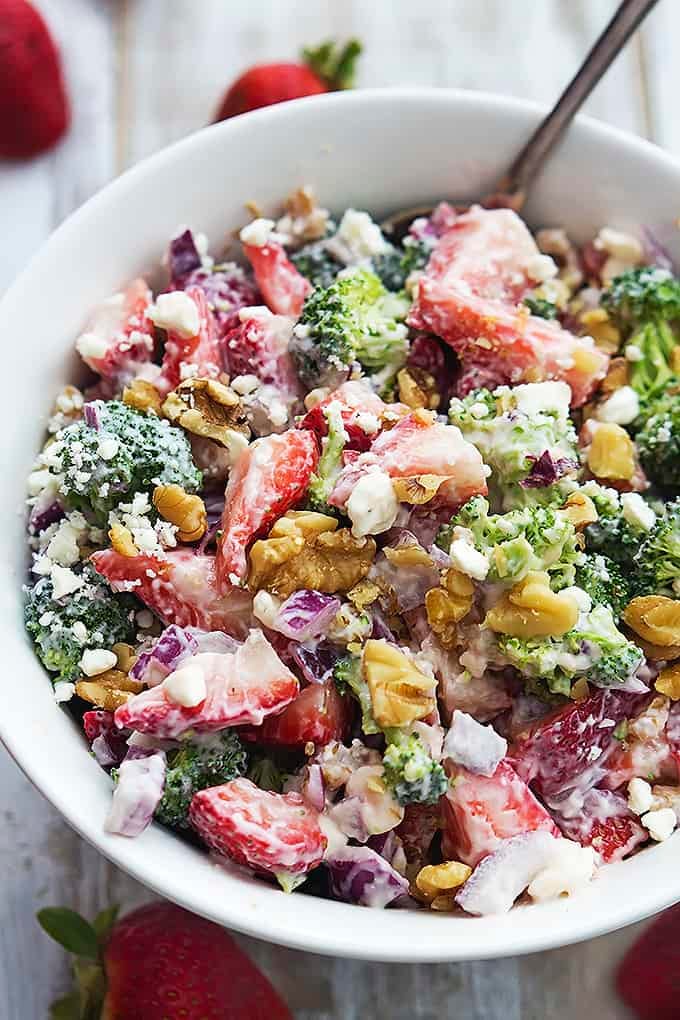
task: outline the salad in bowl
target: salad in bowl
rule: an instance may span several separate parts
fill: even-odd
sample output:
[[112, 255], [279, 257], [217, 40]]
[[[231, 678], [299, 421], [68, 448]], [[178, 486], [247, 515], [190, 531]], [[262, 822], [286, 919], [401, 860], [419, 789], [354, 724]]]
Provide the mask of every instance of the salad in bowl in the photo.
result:
[[280, 887], [362, 905], [485, 915], [507, 912], [521, 896], [536, 901], [574, 893], [605, 867], [673, 834], [680, 812], [680, 283], [666, 254], [643, 230], [639, 237], [606, 226], [579, 248], [559, 226], [532, 231], [512, 209], [439, 205], [396, 243], [364, 211], [348, 209], [334, 219], [303, 187], [287, 200], [278, 219], [253, 218], [221, 261], [210, 256], [207, 238], [183, 228], [169, 243], [160, 284], [137, 278], [98, 306], [74, 343], [89, 379], [58, 394], [46, 441], [28, 478], [30, 573], [25, 595], [25, 627], [62, 703], [80, 723], [93, 754], [112, 779], [108, 832], [135, 838], [154, 820]]

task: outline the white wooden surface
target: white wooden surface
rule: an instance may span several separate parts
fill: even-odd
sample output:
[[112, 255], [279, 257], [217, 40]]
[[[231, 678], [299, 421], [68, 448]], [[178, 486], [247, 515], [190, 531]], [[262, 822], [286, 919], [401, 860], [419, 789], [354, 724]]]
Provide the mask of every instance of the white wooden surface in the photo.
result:
[[[360, 82], [364, 86], [415, 84], [480, 88], [552, 102], [615, 7], [613, 0], [343, 0], [127, 0], [38, 0], [62, 44], [76, 114], [70, 138], [57, 152], [28, 164], [0, 166], [0, 293], [52, 229], [74, 208], [129, 164], [208, 122], [223, 87], [245, 66], [258, 60], [292, 57], [302, 45], [332, 35], [359, 35], [366, 45]], [[575, 1017], [621, 1020], [628, 1015], [613, 997], [610, 977], [617, 960], [641, 926], [589, 943], [528, 958], [459, 965], [397, 966], [330, 960], [243, 940], [286, 997], [299, 1020], [363, 1020], [380, 1014], [391, 1020], [455, 1017], [461, 1020], [564, 1020]], [[33, 914], [40, 906], [63, 902], [90, 914], [114, 900], [128, 907], [144, 899], [146, 891], [109, 864], [71, 832], [0, 749], [0, 1017], [4, 1020], [44, 1020], [48, 1002], [63, 989], [67, 974], [61, 952], [39, 933]], [[589, 103], [591, 114], [656, 141], [680, 155], [680, 124], [676, 116], [680, 66], [674, 58], [680, 26], [680, 3], [662, 0], [642, 32], [616, 64]]]

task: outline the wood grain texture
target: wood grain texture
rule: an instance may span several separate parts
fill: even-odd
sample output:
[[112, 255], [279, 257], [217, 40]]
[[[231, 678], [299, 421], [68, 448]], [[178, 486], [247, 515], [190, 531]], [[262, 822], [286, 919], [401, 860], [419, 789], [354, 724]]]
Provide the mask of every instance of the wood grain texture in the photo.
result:
[[[224, 86], [247, 65], [258, 60], [292, 58], [304, 43], [330, 36], [360, 35], [366, 47], [359, 84], [366, 86], [417, 84], [495, 90], [548, 103], [554, 100], [613, 11], [615, 0], [542, 0], [538, 3], [498, 0], [319, 0], [312, 5], [306, 0], [170, 0], [38, 0], [61, 41], [74, 103], [74, 126], [66, 143], [55, 153], [27, 165], [0, 166], [0, 223], [7, 243], [0, 244], [0, 292], [60, 220], [121, 169], [209, 121]], [[380, 965], [322, 958], [246, 939], [242, 941], [286, 997], [299, 1020], [363, 1020], [380, 1014], [393, 1020], [427, 1020], [451, 1016], [465, 1020], [539, 1020], [597, 1016], [599, 1020], [622, 1020], [627, 1014], [611, 995], [611, 968], [638, 931], [638, 926], [595, 941], [527, 958], [456, 965]], [[112, 901], [132, 906], [149, 895], [72, 833], [2, 751], [0, 758], [3, 824], [0, 831], [0, 1017], [4, 1020], [44, 1020], [50, 999], [64, 988], [68, 973], [61, 952], [40, 934], [33, 918], [36, 909], [49, 903], [66, 903], [91, 914]], [[588, 103], [588, 112], [618, 126], [645, 135], [680, 154], [680, 132], [674, 106], [680, 76], [672, 49], [680, 27], [680, 7], [672, 0], [664, 0], [640, 36], [619, 59]]]

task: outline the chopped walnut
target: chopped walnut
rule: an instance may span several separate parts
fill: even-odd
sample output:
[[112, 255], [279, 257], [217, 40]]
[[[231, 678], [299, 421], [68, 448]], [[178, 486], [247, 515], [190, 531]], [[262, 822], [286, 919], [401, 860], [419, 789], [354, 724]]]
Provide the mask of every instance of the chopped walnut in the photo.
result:
[[597, 347], [609, 354], [615, 354], [619, 349], [621, 342], [621, 335], [619, 330], [611, 321], [605, 308], [597, 307], [585, 311], [580, 315], [579, 320], [587, 334], [593, 338]]
[[76, 682], [76, 694], [85, 701], [107, 711], [113, 711], [121, 705], [126, 703], [132, 696], [141, 692], [143, 688], [143, 684], [130, 678], [126, 673], [119, 669], [111, 669], [91, 679], [83, 679]]
[[177, 536], [181, 542], [194, 542], [203, 537], [207, 528], [207, 516], [204, 503], [200, 496], [186, 493], [182, 487], [176, 484], [168, 484], [155, 487], [153, 495], [153, 503], [161, 517], [168, 521], [179, 529]]
[[635, 597], [624, 610], [623, 620], [632, 630], [644, 640], [656, 646], [671, 648], [680, 645], [680, 601], [659, 595]]
[[595, 478], [613, 481], [628, 481], [632, 479], [636, 469], [634, 445], [629, 435], [622, 426], [611, 423], [599, 423], [594, 431], [587, 455], [588, 467]]
[[150, 382], [140, 379], [134, 379], [123, 390], [123, 402], [128, 406], [141, 412], [153, 413], [161, 417], [162, 397], [158, 390]]
[[250, 433], [245, 410], [237, 394], [227, 386], [217, 380], [192, 378], [184, 381], [164, 400], [162, 411], [170, 421], [189, 432], [213, 441], [230, 452], [232, 464], [246, 447]]
[[598, 514], [595, 505], [590, 496], [578, 490], [570, 494], [565, 503], [559, 510], [560, 515], [570, 521], [573, 525], [576, 531], [581, 531], [590, 524], [595, 523], [598, 519]]
[[468, 865], [455, 861], [449, 861], [436, 865], [428, 865], [422, 868], [416, 876], [414, 893], [419, 900], [429, 904], [432, 909], [439, 910], [448, 910], [453, 909], [455, 902], [450, 893], [462, 885], [470, 877], [472, 870]]
[[108, 533], [113, 549], [121, 555], [131, 558], [135, 557], [140, 553], [133, 540], [132, 534], [128, 528], [116, 522]]
[[414, 410], [422, 408], [434, 410], [439, 407], [441, 400], [434, 377], [426, 370], [413, 366], [399, 370], [397, 377], [399, 400], [408, 407]]
[[285, 212], [276, 224], [276, 232], [285, 238], [285, 243], [299, 245], [323, 238], [327, 233], [329, 218], [329, 211], [317, 205], [316, 199], [311, 189], [307, 187], [302, 187], [295, 190], [288, 198], [285, 203]]
[[484, 625], [495, 632], [522, 638], [541, 636], [561, 636], [573, 628], [577, 622], [579, 610], [575, 599], [566, 592], [555, 593], [551, 590], [549, 575], [543, 572], [530, 572], [489, 610], [484, 621]]
[[394, 478], [392, 483], [395, 496], [399, 501], [413, 505], [422, 505], [432, 500], [440, 488], [451, 477], [429, 474], [415, 476]]
[[436, 678], [420, 671], [409, 657], [394, 645], [384, 640], [370, 639], [365, 643], [362, 664], [363, 671], [368, 685], [374, 718], [380, 727], [403, 726], [428, 716], [435, 709]]
[[457, 623], [463, 619], [471, 609], [474, 601], [474, 584], [468, 576], [450, 567], [444, 574], [442, 586], [426, 592], [425, 602], [427, 617], [431, 629], [445, 648], [451, 648], [456, 644], [457, 632]]

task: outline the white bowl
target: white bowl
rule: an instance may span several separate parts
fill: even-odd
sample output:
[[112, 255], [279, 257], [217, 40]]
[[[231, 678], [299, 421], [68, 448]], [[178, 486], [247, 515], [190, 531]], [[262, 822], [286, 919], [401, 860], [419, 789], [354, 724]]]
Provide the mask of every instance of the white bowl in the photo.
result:
[[[606, 867], [586, 891], [571, 899], [517, 908], [506, 916], [475, 919], [399, 910], [371, 910], [297, 894], [289, 896], [261, 882], [220, 868], [205, 854], [155, 825], [135, 840], [105, 834], [102, 826], [111, 798], [111, 781], [95, 762], [74, 722], [54, 704], [49, 682], [23, 634], [20, 591], [26, 560], [22, 502], [26, 477], [40, 442], [54, 394], [76, 371], [71, 347], [91, 307], [136, 274], [154, 270], [169, 238], [181, 223], [207, 233], [216, 247], [229, 231], [245, 222], [244, 203], [253, 198], [267, 211], [298, 184], [311, 183], [322, 201], [336, 211], [352, 205], [380, 214], [444, 197], [473, 198], [489, 190], [543, 112], [533, 105], [483, 94], [438, 90], [392, 90], [337, 94], [266, 109], [202, 131], [148, 159], [107, 187], [60, 227], [0, 302], [0, 325], [5, 361], [2, 405], [4, 422], [0, 599], [0, 645], [5, 666], [0, 692], [0, 737], [27, 775], [79, 833], [119, 866], [162, 895], [216, 921], [252, 935], [318, 953], [409, 962], [500, 957], [544, 949], [592, 937], [648, 916], [680, 899], [679, 834], [625, 862]], [[644, 223], [680, 258], [680, 241], [673, 223], [680, 207], [680, 167], [655, 146], [584, 118], [575, 124], [535, 188], [526, 214], [533, 225], [563, 225], [581, 242], [606, 223], [625, 228]]]

